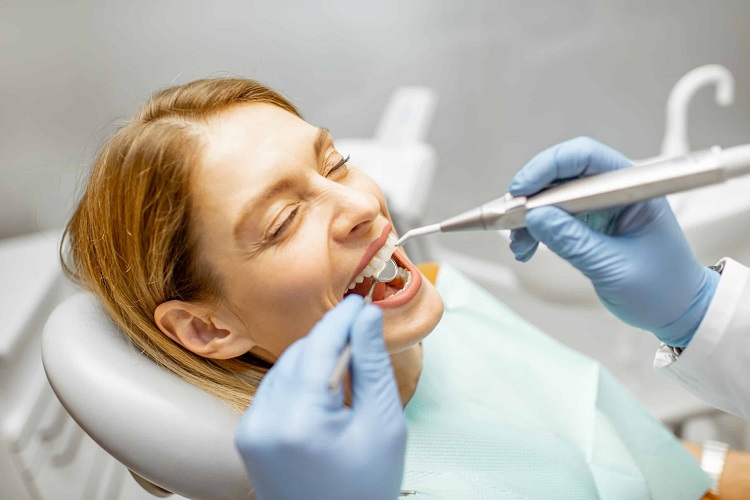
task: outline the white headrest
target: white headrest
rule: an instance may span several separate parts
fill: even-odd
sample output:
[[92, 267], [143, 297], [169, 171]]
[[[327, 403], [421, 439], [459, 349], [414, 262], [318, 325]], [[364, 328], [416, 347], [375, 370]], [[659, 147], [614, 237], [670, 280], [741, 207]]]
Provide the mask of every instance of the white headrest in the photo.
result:
[[128, 468], [162, 488], [192, 499], [228, 499], [251, 498], [250, 488], [241, 459], [233, 446], [233, 434], [239, 416], [225, 403], [165, 370], [139, 351], [113, 323], [95, 297], [87, 293], [79, 293], [69, 298], [57, 307], [45, 325], [42, 344], [44, 367], [53, 390], [72, 417], [97, 443]]

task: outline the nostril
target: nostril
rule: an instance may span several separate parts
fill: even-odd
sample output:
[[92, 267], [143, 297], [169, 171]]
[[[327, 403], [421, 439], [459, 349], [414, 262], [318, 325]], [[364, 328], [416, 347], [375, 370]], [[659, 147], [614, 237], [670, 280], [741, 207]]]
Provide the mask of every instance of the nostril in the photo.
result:
[[361, 222], [352, 228], [350, 232], [353, 233], [364, 231], [366, 230], [366, 227], [371, 223], [369, 222]]

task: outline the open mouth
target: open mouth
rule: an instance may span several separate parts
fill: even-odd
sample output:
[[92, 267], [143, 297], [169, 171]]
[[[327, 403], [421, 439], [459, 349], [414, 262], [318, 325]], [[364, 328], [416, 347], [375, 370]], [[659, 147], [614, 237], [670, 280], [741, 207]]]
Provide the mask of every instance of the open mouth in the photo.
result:
[[393, 259], [397, 266], [398, 272], [397, 277], [388, 283], [376, 283], [372, 296], [372, 302], [382, 308], [397, 307], [409, 301], [416, 293], [421, 285], [421, 274], [396, 247], [397, 237], [389, 232], [385, 242], [364, 268], [353, 280], [344, 296], [354, 293], [366, 297], [373, 283], [373, 275], [380, 272], [388, 259]]

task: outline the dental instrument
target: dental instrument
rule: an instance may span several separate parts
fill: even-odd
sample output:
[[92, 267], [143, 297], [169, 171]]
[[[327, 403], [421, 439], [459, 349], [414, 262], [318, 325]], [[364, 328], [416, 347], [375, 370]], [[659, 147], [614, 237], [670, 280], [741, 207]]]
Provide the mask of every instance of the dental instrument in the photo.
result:
[[396, 243], [399, 247], [410, 238], [441, 232], [516, 229], [526, 227], [525, 216], [528, 211], [543, 206], [556, 206], [574, 215], [606, 208], [630, 204], [648, 199], [719, 183], [732, 178], [750, 174], [750, 144], [723, 149], [717, 146], [682, 156], [603, 173], [560, 183], [531, 196], [513, 197], [510, 193], [463, 213], [434, 224], [409, 230]]
[[[334, 392], [340, 387], [351, 360], [351, 346], [348, 342], [339, 356], [335, 367], [329, 380], [329, 389]], [[378, 273], [372, 275], [373, 282], [367, 294], [363, 301], [368, 304], [372, 302], [372, 296], [377, 283], [387, 283], [394, 280], [398, 275], [398, 267], [392, 258], [385, 261], [385, 267]]]

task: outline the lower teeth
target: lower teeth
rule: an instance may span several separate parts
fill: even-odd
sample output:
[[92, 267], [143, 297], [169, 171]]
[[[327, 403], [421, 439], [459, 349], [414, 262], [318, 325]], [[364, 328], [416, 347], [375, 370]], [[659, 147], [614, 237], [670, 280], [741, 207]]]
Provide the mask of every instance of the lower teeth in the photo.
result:
[[[411, 273], [408, 271], [404, 269], [399, 267], [398, 272], [398, 277], [400, 277], [404, 280], [403, 276], [405, 275], [405, 282], [403, 287], [391, 296], [391, 297], [395, 297], [396, 296], [405, 290], [410, 285], [411, 279]], [[402, 276], [402, 270], [404, 274]]]

